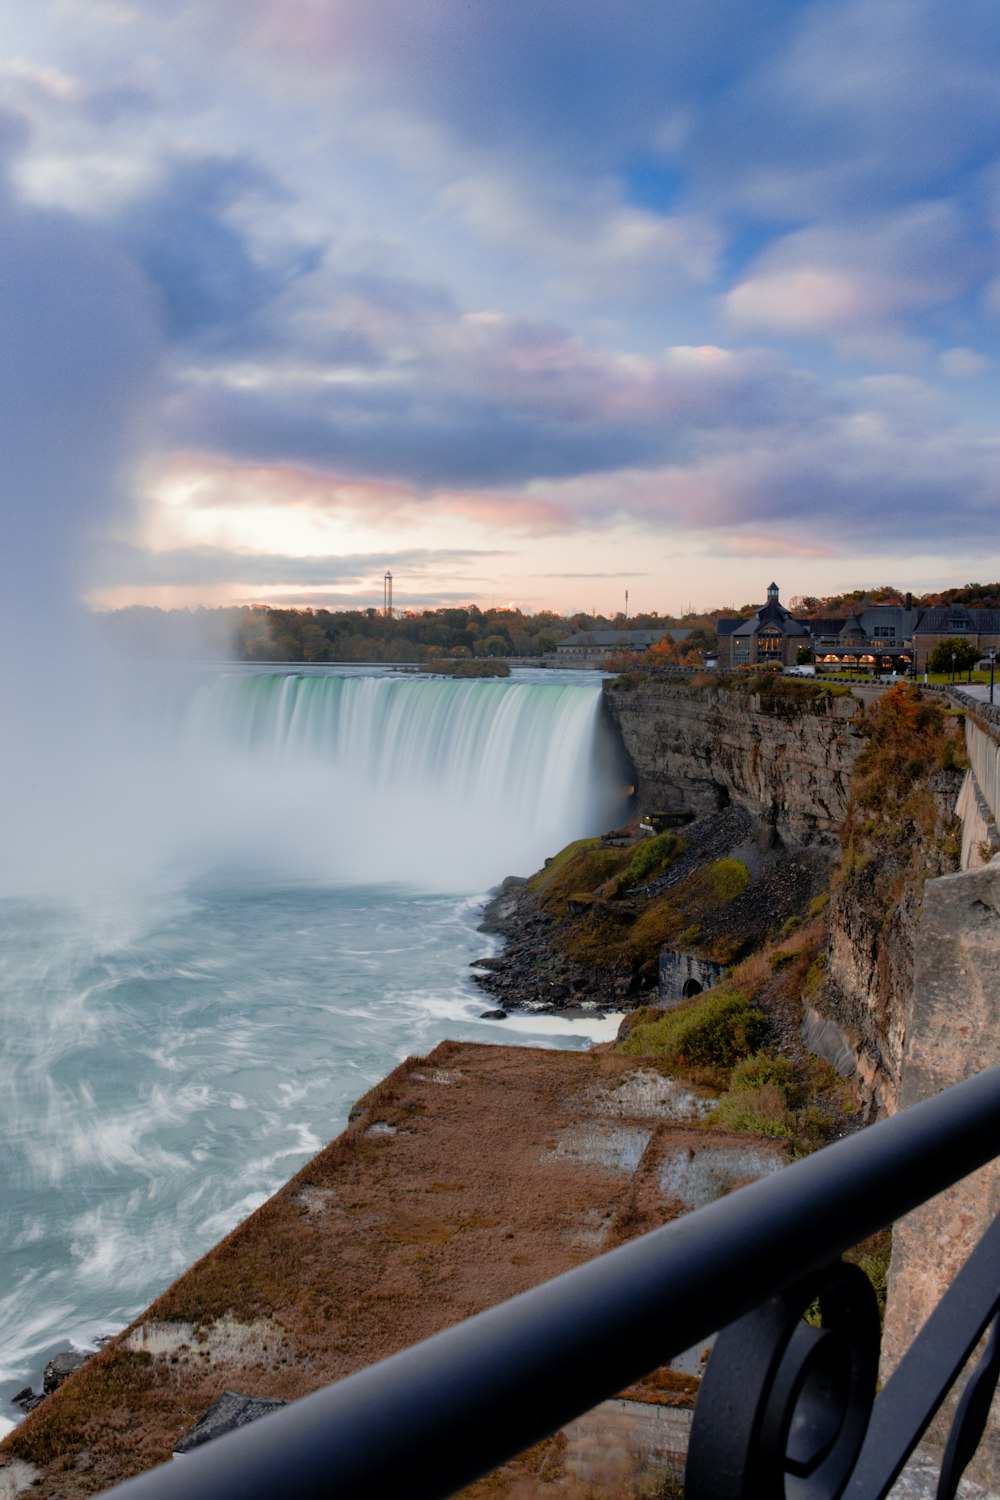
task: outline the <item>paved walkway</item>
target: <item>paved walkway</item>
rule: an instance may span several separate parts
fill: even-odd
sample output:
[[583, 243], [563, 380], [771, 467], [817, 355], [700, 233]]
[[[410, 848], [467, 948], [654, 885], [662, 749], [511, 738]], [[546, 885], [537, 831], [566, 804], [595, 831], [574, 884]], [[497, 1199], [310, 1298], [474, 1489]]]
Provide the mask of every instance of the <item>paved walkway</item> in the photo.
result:
[[[990, 689], [988, 683], [962, 683], [956, 682], [956, 687], [961, 689], [963, 693], [980, 701], [988, 703], [990, 699]], [[1000, 673], [998, 673], [994, 689], [994, 703], [1000, 707]]]

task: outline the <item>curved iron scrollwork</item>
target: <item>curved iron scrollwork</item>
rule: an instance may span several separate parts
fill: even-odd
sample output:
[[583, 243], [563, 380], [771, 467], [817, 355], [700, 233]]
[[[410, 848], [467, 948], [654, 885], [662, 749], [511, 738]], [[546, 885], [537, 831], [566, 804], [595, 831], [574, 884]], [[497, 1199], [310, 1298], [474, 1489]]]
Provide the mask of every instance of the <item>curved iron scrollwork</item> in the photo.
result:
[[[862, 1448], [875, 1395], [880, 1341], [878, 1306], [870, 1282], [857, 1267], [839, 1262], [794, 1284], [721, 1332], [710, 1358], [696, 1404], [684, 1484], [687, 1500], [836, 1500], [843, 1492]], [[803, 1316], [818, 1303], [818, 1326]]]

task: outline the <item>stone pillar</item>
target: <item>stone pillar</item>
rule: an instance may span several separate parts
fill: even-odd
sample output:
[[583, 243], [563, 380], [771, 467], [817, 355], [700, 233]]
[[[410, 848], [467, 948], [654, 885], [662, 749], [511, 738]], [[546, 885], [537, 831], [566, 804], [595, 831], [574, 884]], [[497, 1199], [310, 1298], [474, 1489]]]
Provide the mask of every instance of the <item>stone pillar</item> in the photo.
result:
[[[1000, 858], [981, 868], [927, 882], [914, 947], [914, 981], [903, 1062], [901, 1102], [902, 1108], [937, 1093], [1000, 1060]], [[1000, 1207], [1000, 1164], [994, 1161], [930, 1201], [895, 1225], [881, 1373], [884, 1383]], [[1000, 1484], [1000, 1416], [995, 1409], [969, 1474], [994, 1489]], [[931, 1440], [943, 1444], [956, 1400], [952, 1397], [930, 1431]]]

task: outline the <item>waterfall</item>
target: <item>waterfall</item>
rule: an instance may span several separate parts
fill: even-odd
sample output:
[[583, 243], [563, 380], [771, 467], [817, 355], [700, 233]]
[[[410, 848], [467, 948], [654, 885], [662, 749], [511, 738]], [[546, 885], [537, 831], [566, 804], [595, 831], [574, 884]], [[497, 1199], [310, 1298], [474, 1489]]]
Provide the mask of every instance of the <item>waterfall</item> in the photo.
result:
[[58, 720], [59, 693], [47, 692], [53, 713], [22, 751], [21, 764], [0, 779], [5, 840], [0, 855], [0, 895], [51, 893], [65, 898], [116, 890], [140, 898], [143, 890], [219, 871], [228, 878], [347, 883], [399, 883], [434, 891], [481, 892], [509, 873], [528, 873], [570, 840], [622, 821], [625, 791], [616, 747], [602, 717], [600, 683], [588, 679], [451, 680], [373, 670], [236, 668], [154, 669], [108, 677], [83, 701], [90, 711], [69, 724]]
[[266, 866], [342, 880], [397, 880], [437, 889], [466, 890], [492, 883], [511, 870], [526, 873], [572, 838], [607, 827], [621, 807], [621, 791], [602, 732], [599, 686], [589, 683], [448, 680], [392, 675], [307, 674], [236, 671], [203, 683], [189, 701], [179, 726], [180, 758], [219, 848], [236, 847]]

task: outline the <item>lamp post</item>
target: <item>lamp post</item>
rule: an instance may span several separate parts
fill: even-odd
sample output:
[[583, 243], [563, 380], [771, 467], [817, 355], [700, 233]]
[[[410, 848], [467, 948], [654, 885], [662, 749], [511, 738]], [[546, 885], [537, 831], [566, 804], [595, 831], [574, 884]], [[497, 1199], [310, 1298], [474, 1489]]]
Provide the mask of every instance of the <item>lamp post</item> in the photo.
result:
[[952, 651], [951, 656], [951, 685], [954, 685], [955, 681], [955, 675], [956, 653]]
[[990, 690], [989, 701], [991, 705], [994, 703], [994, 674], [996, 658], [996, 649], [994, 648], [989, 651], [990, 673]]

